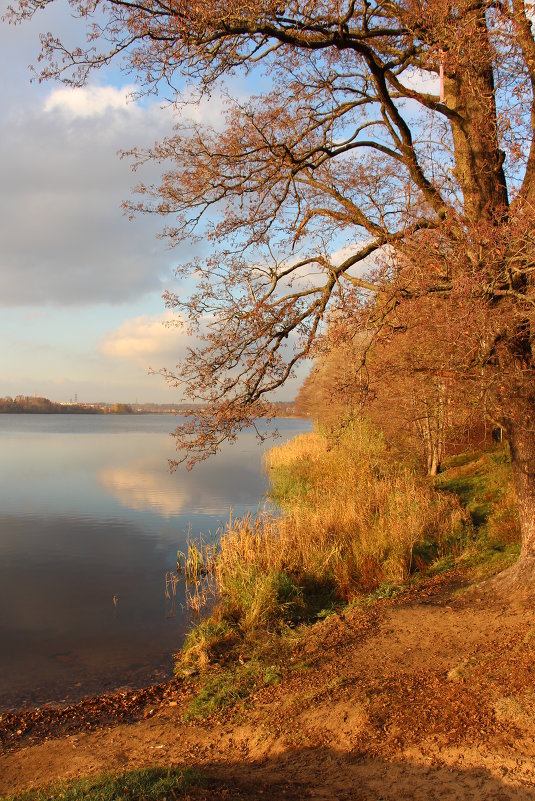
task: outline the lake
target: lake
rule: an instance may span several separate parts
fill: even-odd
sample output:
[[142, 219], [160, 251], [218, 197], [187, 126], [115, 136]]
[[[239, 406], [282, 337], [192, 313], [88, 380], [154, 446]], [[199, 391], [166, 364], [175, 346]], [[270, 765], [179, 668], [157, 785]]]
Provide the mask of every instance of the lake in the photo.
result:
[[[28, 704], [73, 701], [85, 695], [126, 686], [140, 686], [172, 676], [172, 654], [178, 650], [192, 621], [183, 605], [183, 586], [179, 584], [176, 598], [165, 598], [165, 573], [176, 569], [177, 550], [185, 550], [187, 537], [202, 534], [208, 541], [230, 516], [256, 512], [265, 502], [267, 480], [262, 465], [262, 454], [274, 442], [260, 443], [252, 432], [243, 432], [236, 443], [189, 472], [181, 467], [171, 475], [167, 460], [176, 454], [170, 433], [178, 422], [172, 415], [109, 416], [61, 415], [0, 415], [0, 710]], [[282, 419], [275, 422], [283, 441], [311, 427], [307, 420]]]

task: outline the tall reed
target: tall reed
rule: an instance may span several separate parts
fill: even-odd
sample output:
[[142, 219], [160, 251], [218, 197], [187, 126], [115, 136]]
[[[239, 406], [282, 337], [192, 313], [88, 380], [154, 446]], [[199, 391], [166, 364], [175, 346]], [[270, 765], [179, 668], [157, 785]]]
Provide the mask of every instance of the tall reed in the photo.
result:
[[301, 619], [309, 613], [312, 600], [326, 595], [346, 601], [358, 593], [371, 591], [383, 582], [402, 583], [407, 579], [413, 565], [414, 545], [432, 539], [438, 550], [454, 539], [467, 520], [456, 497], [436, 491], [428, 479], [390, 460], [382, 436], [367, 421], [355, 421], [330, 432], [317, 431], [300, 436], [269, 451], [266, 461], [273, 496], [282, 512], [266, 511], [255, 519], [248, 517], [229, 521], [210, 556], [211, 570], [203, 586], [204, 593], [208, 582], [213, 595], [217, 596], [219, 618], [246, 633], [262, 627], [277, 627], [281, 622]]

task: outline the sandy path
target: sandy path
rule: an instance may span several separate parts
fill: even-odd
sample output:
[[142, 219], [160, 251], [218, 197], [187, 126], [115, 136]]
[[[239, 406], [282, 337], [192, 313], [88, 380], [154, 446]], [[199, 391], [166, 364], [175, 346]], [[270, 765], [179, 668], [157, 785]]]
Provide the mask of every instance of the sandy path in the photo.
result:
[[95, 732], [79, 734], [26, 747], [3, 756], [0, 761], [0, 794], [72, 777], [154, 764], [195, 765], [206, 771], [218, 786], [246, 794], [247, 798], [308, 798], [400, 801], [407, 798], [422, 801], [460, 799], [533, 801], [535, 794], [535, 615], [532, 608], [478, 600], [456, 601], [443, 597], [382, 606], [371, 617], [357, 611], [319, 623], [301, 654], [313, 664], [305, 674], [292, 675], [279, 686], [260, 692], [249, 708], [225, 720], [186, 724], [180, 720], [180, 708], [163, 702], [148, 719]]

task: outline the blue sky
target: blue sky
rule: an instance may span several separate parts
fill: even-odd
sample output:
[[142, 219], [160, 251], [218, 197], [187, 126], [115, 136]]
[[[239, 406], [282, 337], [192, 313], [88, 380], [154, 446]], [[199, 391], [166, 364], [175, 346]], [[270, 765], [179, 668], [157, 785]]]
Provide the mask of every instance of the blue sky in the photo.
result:
[[[185, 291], [173, 274], [178, 257], [157, 235], [164, 222], [160, 219], [141, 217], [132, 222], [123, 213], [121, 205], [138, 181], [157, 179], [157, 171], [131, 174], [129, 162], [118, 159], [117, 150], [151, 144], [171, 129], [174, 112], [156, 98], [131, 101], [132, 77], [111, 69], [97, 73], [87, 87], [75, 91], [55, 83], [30, 83], [29, 65], [37, 61], [40, 31], [72, 33], [84, 24], [71, 19], [65, 5], [46, 10], [30, 23], [16, 27], [0, 24], [0, 172], [2, 179], [0, 197], [0, 331], [1, 343], [0, 396], [35, 393], [57, 400], [95, 400], [168, 402], [182, 400], [176, 390], [169, 389], [161, 377], [148, 371], [175, 365], [186, 349], [185, 332], [162, 325], [167, 316], [161, 296], [164, 290]], [[221, 113], [217, 97], [192, 113], [212, 123]], [[2, 14], [8, 2], [1, 0]]]
[[[67, 5], [58, 0], [30, 22], [16, 27], [0, 23], [0, 174], [2, 178], [0, 196], [0, 332], [1, 342], [0, 395], [38, 394], [62, 401], [77, 397], [80, 401], [169, 402], [183, 400], [155, 371], [172, 367], [181, 359], [189, 342], [183, 329], [163, 325], [170, 317], [162, 301], [162, 291], [188, 292], [173, 274], [179, 259], [186, 262], [191, 254], [185, 247], [174, 253], [157, 235], [165, 221], [150, 215], [130, 221], [120, 208], [135, 184], [159, 179], [155, 164], [133, 175], [128, 161], [117, 157], [120, 149], [149, 145], [171, 131], [176, 112], [154, 97], [132, 101], [133, 78], [114, 67], [96, 72], [86, 87], [74, 90], [52, 82], [30, 83], [29, 65], [37, 61], [40, 33], [50, 30], [72, 42], [83, 37], [85, 22], [71, 18]], [[216, 94], [199, 108], [190, 108], [189, 115], [215, 125], [221, 117], [222, 101]], [[291, 399], [309, 366], [303, 365], [297, 378], [277, 396]], [[255, 89], [250, 80], [232, 87], [241, 94]], [[343, 241], [333, 243], [333, 250], [343, 255]], [[0, 15], [7, 7], [7, 0], [0, 0]]]

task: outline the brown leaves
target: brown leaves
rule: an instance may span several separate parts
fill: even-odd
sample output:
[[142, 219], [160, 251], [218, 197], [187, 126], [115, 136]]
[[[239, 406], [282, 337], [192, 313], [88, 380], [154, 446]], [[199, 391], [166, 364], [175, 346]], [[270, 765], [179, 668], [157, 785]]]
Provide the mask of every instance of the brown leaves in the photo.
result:
[[16, 749], [33, 742], [78, 732], [96, 730], [121, 722], [132, 722], [152, 715], [159, 705], [175, 705], [181, 703], [187, 693], [183, 682], [175, 680], [162, 684], [158, 684], [136, 690], [118, 691], [109, 695], [93, 696], [68, 707], [44, 706], [19, 711], [0, 713], [0, 743], [4, 752]]

